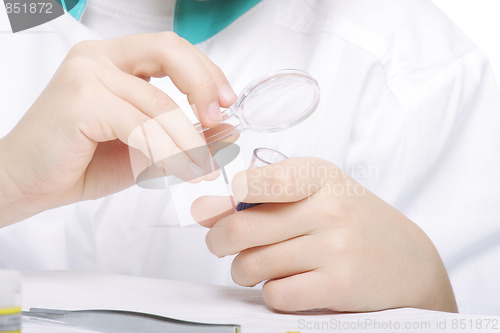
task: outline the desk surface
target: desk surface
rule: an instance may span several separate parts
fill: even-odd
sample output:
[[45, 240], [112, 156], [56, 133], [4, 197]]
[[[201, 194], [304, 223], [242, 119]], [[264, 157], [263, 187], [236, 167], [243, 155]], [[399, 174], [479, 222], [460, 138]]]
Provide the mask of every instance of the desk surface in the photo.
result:
[[[314, 313], [284, 314], [274, 312], [265, 305], [259, 290], [243, 288], [224, 287], [158, 279], [115, 275], [68, 272], [41, 272], [23, 274], [23, 309], [27, 310], [32, 307], [71, 310], [94, 309], [113, 309], [149, 313], [183, 320], [223, 324], [238, 324], [242, 326], [242, 333], [330, 332], [335, 331], [362, 332], [422, 332], [452, 332], [452, 320], [457, 319], [476, 320], [477, 316], [468, 316], [413, 309], [399, 309], [366, 314], [336, 314]], [[438, 322], [446, 323], [446, 327], [438, 328]], [[467, 328], [459, 332], [479, 331]], [[342, 326], [348, 330], [341, 330]], [[499, 328], [493, 332], [500, 332]]]

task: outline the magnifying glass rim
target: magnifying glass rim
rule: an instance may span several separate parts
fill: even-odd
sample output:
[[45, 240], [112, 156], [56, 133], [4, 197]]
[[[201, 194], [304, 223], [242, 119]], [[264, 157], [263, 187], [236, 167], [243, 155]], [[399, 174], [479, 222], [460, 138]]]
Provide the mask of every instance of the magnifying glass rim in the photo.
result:
[[[295, 126], [309, 117], [315, 110], [319, 104], [320, 96], [320, 91], [318, 82], [308, 73], [304, 71], [293, 69], [283, 69], [270, 74], [265, 75], [258, 78], [253, 81], [243, 90], [244, 92], [239, 98], [237, 102], [237, 108], [241, 110], [241, 121], [250, 129], [251, 129], [263, 132], [275, 132]], [[309, 84], [313, 89], [314, 95], [310, 104], [306, 110], [294, 119], [284, 124], [280, 124], [272, 126], [260, 126], [251, 122], [244, 114], [244, 109], [241, 109], [242, 104], [245, 102], [246, 98], [250, 96], [254, 91], [264, 84], [287, 77], [296, 79], [300, 78], [305, 84]]]
[[288, 157], [279, 151], [269, 148], [259, 147], [261, 148], [255, 148], [253, 152], [252, 165], [255, 164], [255, 160], [257, 160], [267, 165], [272, 164], [277, 162], [271, 162], [262, 157], [262, 153], [269, 152], [273, 154], [277, 155], [283, 159], [279, 161], [287, 159]]

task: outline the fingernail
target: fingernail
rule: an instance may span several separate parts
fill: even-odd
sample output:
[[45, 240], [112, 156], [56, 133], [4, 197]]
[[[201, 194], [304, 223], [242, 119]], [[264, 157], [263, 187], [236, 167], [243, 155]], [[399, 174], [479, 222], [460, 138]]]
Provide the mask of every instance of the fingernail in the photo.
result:
[[223, 83], [225, 84], [221, 85], [219, 91], [222, 98], [226, 101], [230, 103], [232, 103], [236, 100], [237, 96], [234, 91], [228, 83]]
[[220, 105], [216, 102], [212, 102], [208, 107], [208, 117], [214, 122], [219, 122], [222, 120], [222, 116], [220, 110]]

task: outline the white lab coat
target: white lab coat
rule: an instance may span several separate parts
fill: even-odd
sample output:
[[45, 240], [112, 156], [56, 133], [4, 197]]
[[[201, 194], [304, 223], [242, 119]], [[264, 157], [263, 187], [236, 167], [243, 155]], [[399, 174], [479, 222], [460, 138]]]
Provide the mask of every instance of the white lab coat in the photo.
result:
[[[438, 249], [448, 267], [461, 311], [500, 314], [500, 148], [500, 95], [491, 68], [482, 53], [430, 2], [422, 0], [265, 0], [216, 36], [198, 46], [224, 70], [237, 92], [257, 75], [283, 68], [296, 68], [310, 72], [320, 83], [322, 98], [319, 108], [307, 121], [294, 128], [281, 133], [268, 134], [244, 133], [239, 142], [246, 159], [253, 148], [261, 146], [275, 148], [290, 156], [319, 156], [341, 166], [368, 188], [410, 217], [428, 234]], [[96, 201], [80, 203], [46, 212], [0, 231], [0, 266], [25, 270], [68, 269], [111, 272], [215, 283], [230, 283], [230, 258], [217, 259], [207, 251], [204, 242], [206, 231], [202, 228], [178, 228], [172, 221], [172, 205], [168, 193], [133, 187], [122, 192]], [[34, 30], [47, 33], [0, 34], [0, 111], [0, 136], [8, 132], [40, 93], [71, 46], [79, 40], [100, 38], [70, 16], [66, 15]], [[158, 80], [154, 83], [166, 91], [172, 91], [168, 80]], [[4, 12], [0, 20], [1, 30], [9, 30]]]

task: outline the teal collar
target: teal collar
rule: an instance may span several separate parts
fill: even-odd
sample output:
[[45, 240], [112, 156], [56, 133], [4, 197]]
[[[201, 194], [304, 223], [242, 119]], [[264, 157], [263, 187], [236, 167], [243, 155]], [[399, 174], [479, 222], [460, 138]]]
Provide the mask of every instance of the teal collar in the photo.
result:
[[[173, 30], [182, 37], [186, 39], [193, 44], [200, 43], [208, 39], [224, 29], [257, 4], [263, 0], [177, 0], [176, 3]], [[55, 0], [61, 3], [68, 12], [78, 20], [80, 20], [86, 5], [86, 0]]]
[[86, 5], [86, 0], [55, 0], [57, 1], [61, 4], [66, 11], [72, 15], [75, 19], [80, 20]]
[[193, 44], [202, 42], [208, 39], [224, 29], [262, 0], [177, 0], [174, 19], [174, 32], [186, 39]]

